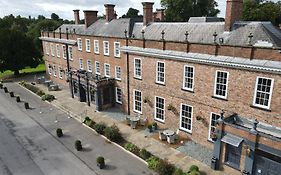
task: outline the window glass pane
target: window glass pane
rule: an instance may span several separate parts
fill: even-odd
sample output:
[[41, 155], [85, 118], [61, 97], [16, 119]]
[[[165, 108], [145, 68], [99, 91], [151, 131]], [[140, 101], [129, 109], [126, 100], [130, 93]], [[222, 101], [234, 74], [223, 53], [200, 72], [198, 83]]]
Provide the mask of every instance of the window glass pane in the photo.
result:
[[271, 79], [263, 78], [258, 78], [257, 80], [256, 91], [255, 98], [254, 102], [256, 106], [257, 105], [265, 107], [269, 107], [269, 100], [271, 95], [271, 91], [272, 81]]

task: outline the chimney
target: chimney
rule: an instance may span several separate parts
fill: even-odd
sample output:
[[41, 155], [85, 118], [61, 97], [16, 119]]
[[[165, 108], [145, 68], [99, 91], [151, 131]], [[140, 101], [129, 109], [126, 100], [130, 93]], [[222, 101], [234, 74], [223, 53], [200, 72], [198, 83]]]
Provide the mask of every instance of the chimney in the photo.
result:
[[78, 10], [73, 10], [74, 14], [75, 23], [77, 26], [80, 22], [79, 11], [81, 10], [76, 9]]
[[87, 28], [91, 25], [96, 22], [98, 18], [97, 19], [97, 15], [98, 11], [86, 10], [82, 11], [84, 12], [85, 24], [86, 28]]
[[231, 31], [233, 24], [237, 21], [241, 20], [243, 11], [243, 0], [227, 0], [226, 10], [225, 21], [225, 25], [224, 27], [225, 31]]
[[117, 16], [114, 10], [115, 5], [113, 4], [105, 4], [104, 7], [105, 5], [106, 17], [106, 21], [109, 22], [114, 19], [116, 19]]
[[142, 2], [143, 8], [143, 25], [145, 26], [149, 23], [153, 21], [153, 15], [154, 17], [153, 12], [153, 6], [154, 2]]
[[154, 17], [153, 21], [155, 22], [159, 22], [164, 21], [164, 9], [156, 9], [156, 12], [154, 12]]

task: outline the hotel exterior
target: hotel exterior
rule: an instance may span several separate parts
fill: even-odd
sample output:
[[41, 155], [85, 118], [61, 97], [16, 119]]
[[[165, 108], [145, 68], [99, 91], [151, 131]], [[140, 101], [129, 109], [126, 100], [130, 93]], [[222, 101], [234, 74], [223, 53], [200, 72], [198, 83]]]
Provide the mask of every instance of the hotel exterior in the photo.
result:
[[173, 23], [161, 22], [164, 18], [164, 12], [160, 9], [153, 13], [153, 3], [143, 2], [143, 19], [116, 19], [116, 15], [112, 4], [105, 4], [105, 19], [97, 19], [97, 11], [84, 10], [85, 24], [79, 24], [79, 10], [74, 10], [75, 24], [65, 24], [52, 32], [42, 32], [41, 39], [43, 43], [44, 54], [47, 70], [46, 75], [53, 81], [60, 84], [69, 85], [71, 94], [75, 98], [101, 111], [113, 107], [119, 108], [125, 113], [132, 115], [140, 115], [146, 118], [151, 122], [156, 121], [160, 127], [175, 130], [179, 135], [213, 150], [213, 154], [211, 166], [214, 170], [255, 175], [264, 174], [279, 174], [281, 167], [281, 31], [269, 22], [250, 22], [240, 21], [243, 5], [243, 0], [228, 0], [225, 19], [210, 17], [193, 17], [186, 23]]

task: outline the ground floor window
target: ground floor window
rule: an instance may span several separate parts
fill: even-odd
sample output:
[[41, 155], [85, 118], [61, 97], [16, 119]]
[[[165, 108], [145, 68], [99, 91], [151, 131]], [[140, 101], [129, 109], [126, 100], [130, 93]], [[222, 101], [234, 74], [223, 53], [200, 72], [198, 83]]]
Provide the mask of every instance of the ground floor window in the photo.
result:
[[161, 97], [157, 97], [156, 95], [155, 100], [155, 119], [160, 121], [163, 122], [164, 122], [165, 118], [165, 99]]
[[180, 129], [181, 129], [190, 133], [192, 132], [192, 119], [193, 107], [185, 104], [181, 104], [180, 122]]
[[141, 113], [142, 111], [142, 92], [137, 90], [134, 90], [134, 111], [138, 113]]
[[240, 165], [241, 153], [242, 148], [241, 143], [239, 147], [236, 147], [229, 144], [226, 144], [225, 159], [225, 164], [226, 164], [234, 168], [239, 169]]
[[121, 88], [116, 87], [116, 102], [120, 104], [122, 104], [122, 92]]
[[216, 127], [216, 123], [217, 121], [220, 117], [220, 115], [215, 113], [211, 113], [210, 117], [209, 132], [208, 140], [212, 141], [211, 136], [211, 134], [215, 132]]

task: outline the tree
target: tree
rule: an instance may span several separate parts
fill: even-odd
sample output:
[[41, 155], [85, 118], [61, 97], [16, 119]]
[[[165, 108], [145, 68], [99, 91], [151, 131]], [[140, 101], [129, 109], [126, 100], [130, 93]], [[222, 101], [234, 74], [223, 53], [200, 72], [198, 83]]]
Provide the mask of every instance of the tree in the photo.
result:
[[1, 29], [0, 32], [0, 71], [2, 72], [6, 70], [10, 70], [14, 72], [15, 75], [18, 75], [20, 70], [28, 66], [33, 68], [37, 66], [40, 62], [41, 60], [40, 53], [36, 48], [31, 38], [27, 37], [24, 33], [17, 30], [7, 29]]
[[190, 17], [199, 16], [216, 16], [220, 11], [217, 9], [218, 5], [216, 1], [214, 0], [161, 0], [161, 6], [165, 8], [165, 15], [166, 21], [171, 21], [169, 22], [176, 21], [181, 22], [188, 21]]
[[57, 14], [53, 13], [51, 15], [51, 19], [58, 21], [60, 20], [59, 16]]
[[246, 0], [245, 2], [244, 0], [243, 16], [243, 20], [248, 21], [270, 21], [275, 25], [279, 25], [277, 24], [281, 23], [281, 3], [280, 1], [276, 3], [269, 1], [264, 2], [259, 0]]
[[127, 13], [122, 16], [121, 18], [141, 18], [142, 16], [143, 15], [139, 15], [138, 16], [139, 10], [133, 8], [129, 8]]

